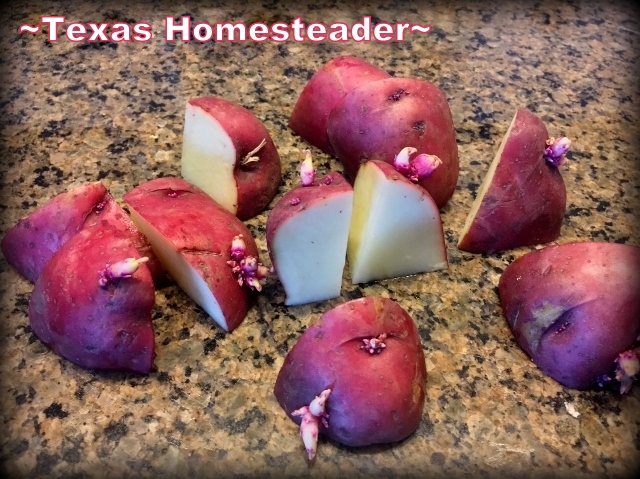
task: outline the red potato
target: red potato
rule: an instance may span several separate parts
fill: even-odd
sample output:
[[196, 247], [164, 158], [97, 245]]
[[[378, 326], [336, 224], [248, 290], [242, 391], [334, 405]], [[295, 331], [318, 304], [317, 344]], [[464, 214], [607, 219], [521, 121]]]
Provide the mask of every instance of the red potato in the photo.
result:
[[442, 225], [438, 207], [427, 192], [421, 187], [403, 176], [393, 166], [381, 161], [371, 160], [360, 167], [354, 186], [354, 202], [348, 241], [347, 254], [352, 281], [354, 284], [444, 269], [448, 267], [446, 250]]
[[[640, 247], [610, 243], [584, 242], [550, 246], [526, 254], [513, 262], [506, 268], [499, 281], [499, 294], [504, 315], [519, 344], [543, 372], [568, 388], [589, 389], [616, 376], [625, 391], [639, 368], [637, 342], [640, 335]], [[635, 366], [629, 368], [625, 356], [635, 361]], [[632, 374], [622, 374], [621, 368]]]
[[[415, 324], [406, 311], [392, 300], [379, 297], [367, 297], [344, 303], [326, 312], [317, 323], [309, 327], [286, 356], [276, 381], [274, 393], [280, 405], [293, 420], [302, 425], [301, 433], [311, 460], [315, 452], [314, 436], [319, 432], [329, 438], [349, 446], [360, 446], [401, 441], [413, 433], [420, 423], [424, 403], [427, 375], [424, 355]], [[323, 403], [319, 411], [314, 407], [319, 402]], [[323, 401], [313, 401], [318, 395]]]
[[142, 184], [124, 195], [123, 199], [129, 207], [132, 220], [148, 239], [164, 267], [182, 289], [215, 320], [218, 325], [227, 331], [232, 331], [243, 321], [249, 309], [249, 289], [239, 284], [237, 276], [228, 262], [232, 260], [231, 249], [235, 237], [242, 235], [246, 256], [258, 259], [257, 247], [249, 231], [240, 220], [226, 210], [197, 187], [177, 178], [160, 178]]
[[298, 135], [327, 154], [335, 155], [327, 134], [327, 123], [330, 112], [339, 99], [352, 90], [368, 82], [389, 78], [389, 74], [377, 67], [355, 57], [347, 56], [340, 56], [331, 60], [318, 70], [305, 86], [292, 112], [289, 122], [289, 127]]
[[140, 259], [139, 251], [132, 243], [131, 237], [116, 219], [107, 218], [90, 228], [84, 228], [62, 245], [45, 265], [35, 284], [29, 305], [29, 317], [32, 330], [45, 345], [59, 355], [82, 367], [90, 369], [130, 371], [147, 374], [153, 367], [155, 339], [151, 315], [155, 300], [153, 281], [147, 265]]
[[296, 305], [325, 300], [339, 296], [342, 283], [342, 276], [346, 258], [346, 251], [353, 197], [353, 188], [339, 173], [333, 172], [326, 176], [316, 180], [307, 186], [299, 186], [286, 193], [276, 204], [269, 214], [266, 227], [267, 245], [272, 264], [284, 288], [286, 295], [285, 305]]
[[548, 136], [546, 127], [536, 115], [526, 109], [519, 109], [516, 113], [475, 199], [460, 236], [459, 249], [475, 253], [490, 253], [513, 248], [547, 243], [559, 237], [566, 206], [566, 189], [558, 167], [544, 159]]
[[239, 105], [225, 99], [214, 97], [203, 97], [190, 100], [186, 107], [181, 166], [181, 174], [184, 179], [197, 186], [230, 212], [243, 220], [251, 218], [262, 212], [277, 193], [281, 180], [281, 167], [279, 155], [270, 135], [262, 123], [248, 110]]
[[436, 155], [443, 163], [431, 176], [420, 181], [420, 186], [427, 190], [439, 208], [445, 205], [455, 190], [459, 169], [458, 152], [452, 118], [445, 94], [435, 85], [422, 80], [403, 78], [390, 78], [364, 84], [348, 93], [337, 102], [328, 119], [328, 135], [337, 157], [342, 163], [349, 178], [354, 181], [361, 164], [369, 160], [379, 160], [392, 164], [396, 155], [405, 147], [415, 148], [418, 154]]
[[1, 250], [8, 262], [21, 274], [31, 281], [35, 282], [45, 265], [57, 250], [81, 229], [87, 217], [105, 197], [107, 191], [102, 183], [98, 182], [80, 186], [56, 196], [43, 206], [18, 222], [4, 237], [1, 244]]
[[9, 263], [21, 274], [34, 283], [53, 254], [82, 229], [93, 226], [98, 222], [108, 221], [116, 227], [125, 231], [138, 249], [140, 255], [150, 258], [147, 264], [157, 284], [161, 283], [165, 275], [160, 263], [151, 250], [150, 245], [129, 219], [127, 215], [108, 192], [102, 183], [98, 182], [80, 186], [56, 196], [40, 208], [21, 220], [5, 235], [0, 246], [3, 254]]
[[140, 257], [147, 257], [146, 267], [148, 268], [157, 287], [166, 284], [167, 276], [165, 271], [159, 259], [154, 252], [149, 242], [146, 238], [136, 227], [128, 215], [110, 194], [107, 193], [102, 202], [98, 204], [95, 211], [87, 217], [85, 224], [83, 229], [89, 229], [101, 226], [106, 221], [110, 222], [116, 228], [120, 229], [129, 239], [131, 243], [138, 251]]

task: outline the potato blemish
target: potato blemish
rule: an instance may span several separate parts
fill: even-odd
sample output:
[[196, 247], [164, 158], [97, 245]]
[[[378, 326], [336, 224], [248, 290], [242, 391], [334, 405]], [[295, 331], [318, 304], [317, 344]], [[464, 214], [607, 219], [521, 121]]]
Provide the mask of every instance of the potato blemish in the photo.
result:
[[540, 340], [543, 334], [565, 311], [564, 307], [554, 305], [546, 301], [539, 307], [532, 310], [532, 315], [533, 319], [524, 324], [522, 328], [522, 334], [532, 350], [538, 348]]

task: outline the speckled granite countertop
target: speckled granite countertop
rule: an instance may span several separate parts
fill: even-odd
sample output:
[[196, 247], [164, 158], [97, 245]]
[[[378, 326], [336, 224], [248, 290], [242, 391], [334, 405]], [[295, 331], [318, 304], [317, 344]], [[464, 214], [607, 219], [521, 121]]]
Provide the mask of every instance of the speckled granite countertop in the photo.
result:
[[[1, 235], [19, 219], [56, 194], [87, 181], [103, 180], [116, 198], [140, 182], [162, 175], [178, 175], [184, 105], [189, 98], [207, 94], [221, 95], [248, 107], [267, 125], [281, 154], [285, 175], [280, 195], [294, 182], [294, 167], [307, 144], [287, 129], [287, 120], [299, 93], [314, 71], [336, 54], [355, 54], [398, 76], [413, 76], [434, 82], [447, 93], [456, 127], [461, 163], [458, 190], [443, 211], [450, 270], [354, 287], [345, 276], [342, 297], [323, 303], [286, 308], [282, 288], [272, 278], [242, 326], [229, 335], [222, 332], [174, 284], [158, 291], [154, 316], [157, 344], [156, 371], [147, 376], [96, 373], [83, 370], [47, 351], [31, 331], [26, 310], [32, 286], [0, 259], [0, 468], [6, 477], [357, 477], [629, 477], [640, 468], [640, 386], [623, 397], [611, 392], [582, 392], [566, 389], [540, 373], [515, 343], [500, 310], [496, 289], [502, 269], [529, 247], [493, 255], [471, 255], [456, 249], [458, 235], [477, 189], [517, 107], [527, 107], [542, 116], [551, 134], [565, 134], [574, 140], [570, 164], [562, 170], [568, 190], [568, 206], [560, 242], [598, 240], [640, 244], [638, 154], [640, 147], [638, 69], [640, 27], [638, 11], [619, 2], [582, 3], [536, 2], [411, 4], [398, 1], [342, 6], [342, 2], [290, 2], [288, 7], [243, 2], [226, 8], [220, 1], [197, 7], [179, 1], [162, 4], [134, 2], [97, 7], [86, 2], [73, 8], [33, 2], [3, 9], [1, 106]], [[308, 466], [295, 425], [281, 411], [271, 391], [284, 356], [307, 326], [331, 306], [365, 295], [382, 295], [400, 302], [417, 322], [426, 354], [429, 376], [423, 420], [415, 434], [402, 443], [354, 450], [323, 440], [315, 464]], [[433, 32], [401, 43], [167, 44], [162, 35], [164, 16], [188, 14], [198, 21], [290, 21], [299, 14], [306, 20], [354, 22], [369, 14], [374, 20], [432, 23]], [[18, 26], [46, 15], [65, 15], [68, 21], [150, 21], [156, 34], [149, 44], [48, 43], [43, 33], [17, 35]], [[265, 255], [265, 213], [248, 223]], [[336, 161], [314, 149], [319, 172], [342, 168]], [[572, 404], [581, 415], [572, 417], [564, 403]]]

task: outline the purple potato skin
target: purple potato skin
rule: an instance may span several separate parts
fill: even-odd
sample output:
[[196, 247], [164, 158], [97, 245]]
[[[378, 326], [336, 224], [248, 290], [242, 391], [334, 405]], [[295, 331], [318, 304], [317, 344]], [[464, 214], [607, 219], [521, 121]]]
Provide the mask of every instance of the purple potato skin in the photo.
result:
[[86, 219], [108, 193], [106, 189], [102, 183], [98, 182], [80, 186], [56, 196], [25, 218], [20, 220], [4, 237], [1, 244], [1, 250], [7, 261], [22, 275], [32, 282], [36, 281], [45, 265], [57, 250], [82, 228]]
[[[378, 297], [368, 297], [347, 302], [328, 311], [302, 335], [286, 357], [275, 384], [274, 393], [279, 403], [292, 420], [300, 425], [300, 418], [290, 415], [293, 411], [309, 403], [326, 388], [333, 389], [326, 403], [329, 416], [327, 428], [320, 424], [320, 432], [329, 438], [348, 446], [363, 446], [401, 441], [413, 433], [418, 426], [422, 416], [427, 378], [425, 359], [417, 329], [412, 319], [405, 310], [392, 300]], [[383, 333], [387, 333], [386, 348], [379, 354], [372, 354], [362, 348], [363, 340], [375, 337]]]
[[506, 268], [499, 281], [499, 294], [503, 312], [518, 343], [544, 373], [567, 387], [575, 389], [591, 389], [597, 385], [599, 378], [613, 371], [618, 355], [634, 346], [640, 333], [640, 247], [611, 243], [583, 242], [549, 246], [526, 254], [513, 262]]

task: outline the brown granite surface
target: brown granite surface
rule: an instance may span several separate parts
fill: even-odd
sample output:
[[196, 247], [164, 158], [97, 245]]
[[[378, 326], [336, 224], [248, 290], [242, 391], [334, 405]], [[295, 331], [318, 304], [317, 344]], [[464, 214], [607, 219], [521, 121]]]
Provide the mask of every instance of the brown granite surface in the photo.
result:
[[[3, 477], [319, 477], [629, 477], [640, 468], [640, 386], [622, 397], [612, 391], [569, 391], [541, 373], [515, 343], [500, 310], [496, 287], [503, 268], [530, 247], [492, 255], [470, 255], [455, 248], [459, 233], [479, 184], [517, 107], [526, 107], [541, 115], [552, 135], [565, 134], [574, 140], [569, 166], [562, 168], [568, 191], [568, 206], [559, 244], [580, 239], [640, 244], [638, 154], [640, 146], [638, 68], [640, 29], [638, 10], [621, 2], [440, 2], [359, 2], [357, 7], [330, 2], [250, 3], [110, 2], [98, 7], [87, 1], [73, 7], [33, 1], [2, 6], [1, 159], [0, 234], [56, 194], [87, 181], [103, 180], [117, 199], [137, 183], [163, 175], [178, 175], [185, 101], [194, 96], [216, 94], [248, 107], [265, 123], [279, 149], [285, 174], [279, 196], [295, 182], [295, 167], [307, 145], [287, 128], [288, 116], [307, 79], [335, 54], [355, 54], [399, 76], [413, 76], [434, 82], [447, 93], [456, 127], [462, 169], [456, 192], [442, 212], [450, 264], [448, 271], [353, 286], [345, 275], [342, 297], [322, 303], [287, 308], [281, 286], [272, 278], [242, 326], [226, 335], [174, 284], [158, 291], [154, 316], [157, 344], [156, 371], [147, 376], [84, 371], [46, 349], [30, 330], [27, 309], [32, 285], [0, 259], [0, 467]], [[423, 420], [415, 434], [400, 444], [353, 449], [322, 440], [316, 461], [309, 467], [295, 426], [280, 409], [271, 391], [284, 356], [307, 326], [330, 307], [365, 294], [391, 297], [408, 310], [418, 325], [427, 359], [429, 378]], [[371, 14], [374, 20], [432, 23], [433, 32], [398, 43], [305, 43], [167, 44], [162, 35], [164, 15], [191, 14], [196, 21], [289, 21], [301, 14], [305, 20], [353, 22]], [[68, 21], [148, 21], [156, 34], [150, 44], [48, 43], [43, 33], [18, 35], [18, 25], [37, 22], [44, 15], [65, 15]], [[264, 255], [266, 212], [248, 223]], [[319, 173], [342, 169], [337, 161], [314, 149]], [[565, 404], [573, 405], [580, 415], [570, 416]]]

